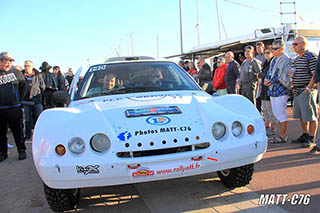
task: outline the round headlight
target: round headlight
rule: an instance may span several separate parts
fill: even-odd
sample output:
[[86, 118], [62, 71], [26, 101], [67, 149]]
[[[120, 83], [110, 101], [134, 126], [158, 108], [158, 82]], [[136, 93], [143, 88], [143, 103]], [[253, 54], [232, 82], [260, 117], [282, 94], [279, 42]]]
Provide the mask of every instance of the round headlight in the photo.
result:
[[109, 149], [111, 145], [111, 143], [109, 137], [103, 134], [99, 133], [100, 134], [97, 134], [92, 137], [90, 142], [92, 149], [98, 152], [103, 152]]
[[85, 143], [82, 139], [78, 137], [75, 137], [71, 139], [68, 144], [68, 147], [72, 153], [79, 154], [83, 153], [85, 150]]
[[235, 121], [234, 123], [233, 121], [232, 128], [232, 134], [237, 137], [240, 136], [241, 132], [242, 134], [242, 125], [239, 121]]
[[225, 125], [221, 122], [217, 122], [213, 124], [212, 129], [212, 133], [216, 140], [219, 140], [220, 139], [225, 135], [226, 129]]

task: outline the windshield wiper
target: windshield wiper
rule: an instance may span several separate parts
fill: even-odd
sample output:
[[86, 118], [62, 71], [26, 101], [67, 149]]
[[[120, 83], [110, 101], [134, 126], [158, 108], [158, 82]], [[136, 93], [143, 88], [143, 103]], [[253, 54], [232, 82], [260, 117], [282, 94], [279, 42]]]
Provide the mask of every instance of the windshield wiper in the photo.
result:
[[94, 97], [106, 95], [108, 95], [112, 94], [113, 91], [111, 90], [109, 91], [101, 92], [92, 94], [79, 98], [80, 99], [84, 99]]
[[157, 91], [164, 91], [168, 89], [164, 89], [155, 87], [142, 87], [138, 86], [140, 87], [132, 87], [122, 88], [115, 90], [109, 91], [113, 94], [120, 94], [127, 93], [140, 92]]
[[121, 88], [108, 91], [101, 92], [92, 94], [79, 98], [79, 99], [83, 99], [100, 96], [106, 95], [119, 94], [131, 93], [138, 92], [158, 91], [164, 91], [168, 89], [164, 89], [155, 87], [128, 87], [126, 88]]

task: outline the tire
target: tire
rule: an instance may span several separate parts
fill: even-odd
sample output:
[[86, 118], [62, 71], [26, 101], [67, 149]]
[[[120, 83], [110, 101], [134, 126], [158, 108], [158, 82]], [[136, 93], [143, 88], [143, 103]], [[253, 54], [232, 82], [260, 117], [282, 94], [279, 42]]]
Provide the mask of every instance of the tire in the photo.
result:
[[246, 185], [251, 181], [254, 169], [254, 164], [249, 164], [247, 165], [235, 168], [219, 171], [217, 173], [222, 183], [227, 187], [231, 189], [237, 188], [238, 187], [242, 187]]
[[54, 189], [49, 187], [45, 184], [43, 184], [44, 186], [44, 190], [47, 201], [49, 206], [53, 211], [57, 212], [61, 212], [74, 209], [78, 203], [80, 195], [80, 190], [78, 189]]

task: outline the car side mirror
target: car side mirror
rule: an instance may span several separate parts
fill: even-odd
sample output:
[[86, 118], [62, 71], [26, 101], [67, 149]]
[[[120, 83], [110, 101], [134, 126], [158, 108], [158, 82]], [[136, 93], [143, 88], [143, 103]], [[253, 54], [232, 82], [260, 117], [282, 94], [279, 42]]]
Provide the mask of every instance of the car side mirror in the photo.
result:
[[64, 106], [69, 104], [70, 102], [70, 98], [68, 93], [66, 92], [68, 91], [61, 90], [59, 91], [57, 91], [53, 93], [52, 100], [54, 104], [58, 107], [64, 107]]

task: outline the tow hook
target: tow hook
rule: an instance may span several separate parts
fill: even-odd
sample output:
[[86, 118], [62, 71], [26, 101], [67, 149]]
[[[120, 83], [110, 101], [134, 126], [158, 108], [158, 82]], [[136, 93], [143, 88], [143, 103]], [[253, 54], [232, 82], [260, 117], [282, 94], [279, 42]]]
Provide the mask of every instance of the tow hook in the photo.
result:
[[128, 165], [128, 168], [131, 169], [136, 169], [140, 167], [140, 164], [131, 164], [133, 165]]
[[200, 161], [204, 158], [201, 156], [197, 156], [199, 157], [192, 157], [191, 160], [196, 161]]

